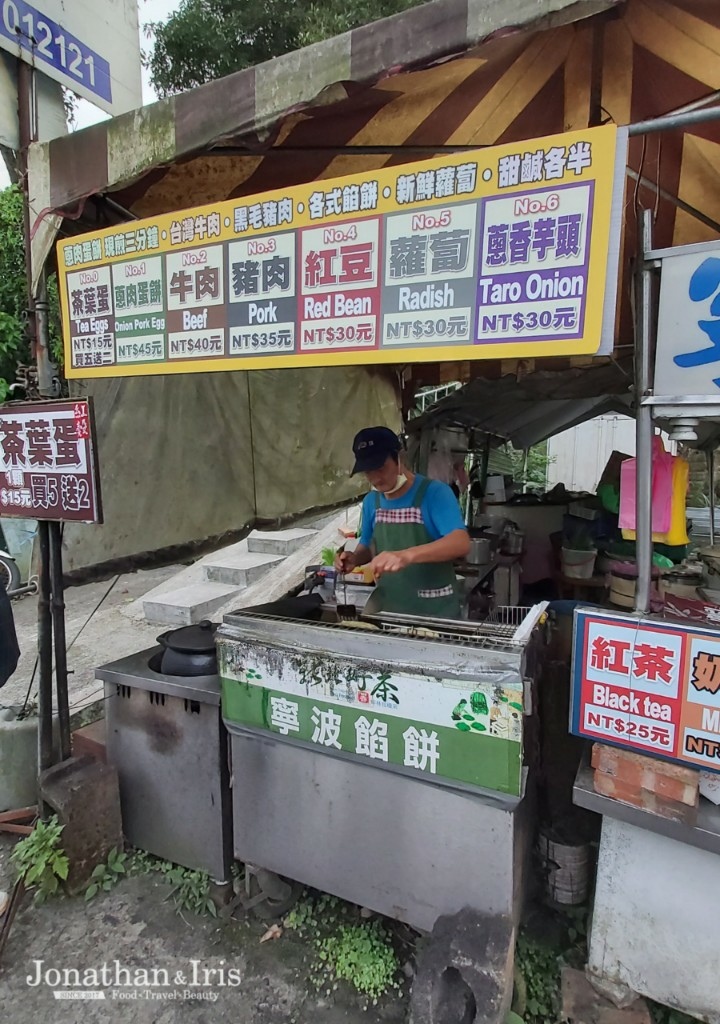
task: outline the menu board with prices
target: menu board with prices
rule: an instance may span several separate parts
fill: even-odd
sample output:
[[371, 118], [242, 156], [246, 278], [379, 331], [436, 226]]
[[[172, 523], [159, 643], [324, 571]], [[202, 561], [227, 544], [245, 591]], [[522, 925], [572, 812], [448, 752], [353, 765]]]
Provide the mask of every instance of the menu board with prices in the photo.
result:
[[681, 625], [661, 620], [579, 611], [575, 617], [571, 730], [578, 735], [711, 770], [720, 771], [720, 636], [717, 631], [692, 624]]
[[92, 404], [90, 400], [14, 403], [0, 408], [0, 516], [41, 520], [69, 521], [101, 523], [102, 515], [96, 461], [96, 447]]
[[613, 125], [564, 135], [423, 161], [166, 215], [57, 243], [68, 377], [86, 377], [299, 366], [602, 353], [612, 351], [627, 133]]

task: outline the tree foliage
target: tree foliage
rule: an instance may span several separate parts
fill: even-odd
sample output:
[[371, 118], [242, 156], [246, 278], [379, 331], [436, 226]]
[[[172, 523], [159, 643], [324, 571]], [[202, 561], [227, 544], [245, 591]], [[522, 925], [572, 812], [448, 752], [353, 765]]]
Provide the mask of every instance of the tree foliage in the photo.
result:
[[0, 402], [6, 397], [8, 384], [14, 380], [17, 363], [28, 360], [29, 350], [25, 328], [25, 311], [27, 307], [27, 293], [25, 255], [23, 236], [23, 218], [22, 195], [17, 185], [0, 191]]
[[182, 0], [180, 6], [165, 23], [147, 26], [155, 38], [154, 49], [148, 60], [152, 83], [161, 97], [189, 89], [357, 27], [417, 5], [418, 0], [360, 0], [348, 5], [345, 0], [325, 0], [321, 3], [307, 3], [302, 0], [264, 0], [263, 4], [250, 0]]
[[[9, 385], [14, 382], [18, 364], [29, 362], [30, 353], [26, 322], [28, 296], [23, 229], [23, 203], [22, 194], [18, 186], [14, 185], [0, 191], [0, 403], [7, 397]], [[61, 324], [56, 276], [52, 275], [48, 280], [48, 320], [50, 351], [55, 362], [59, 365], [62, 357]]]
[[555, 459], [548, 454], [548, 444], [547, 440], [530, 448], [528, 452], [527, 464], [525, 464], [525, 456], [523, 451], [508, 446], [513, 465], [513, 475], [516, 483], [530, 490], [539, 491], [545, 491], [547, 485], [548, 467]]

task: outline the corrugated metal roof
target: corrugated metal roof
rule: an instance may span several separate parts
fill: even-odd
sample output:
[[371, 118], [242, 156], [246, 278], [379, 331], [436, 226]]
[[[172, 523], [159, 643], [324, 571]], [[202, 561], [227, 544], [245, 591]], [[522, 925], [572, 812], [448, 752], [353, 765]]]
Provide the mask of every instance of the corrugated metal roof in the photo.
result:
[[627, 377], [613, 364], [599, 364], [581, 371], [556, 373], [535, 373], [518, 381], [514, 375], [491, 381], [476, 379], [439, 402], [409, 424], [409, 432], [414, 434], [441, 425], [457, 425], [473, 429], [491, 437], [497, 446], [510, 440], [515, 448], [523, 450], [575, 425], [607, 412], [630, 412], [630, 400], [627, 390]]
[[488, 475], [492, 474], [513, 476], [515, 469], [511, 453], [504, 447], [499, 447], [494, 449], [489, 453], [488, 464]]

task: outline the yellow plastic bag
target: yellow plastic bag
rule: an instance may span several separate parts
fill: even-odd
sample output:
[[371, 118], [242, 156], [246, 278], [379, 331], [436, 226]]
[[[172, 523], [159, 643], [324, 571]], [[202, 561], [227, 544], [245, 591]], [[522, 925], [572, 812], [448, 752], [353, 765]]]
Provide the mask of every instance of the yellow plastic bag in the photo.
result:
[[[681, 546], [689, 543], [686, 520], [686, 500], [689, 483], [689, 463], [679, 457], [675, 457], [673, 461], [672, 478], [672, 500], [670, 529], [665, 533], [652, 533], [652, 542], [673, 546]], [[624, 540], [636, 540], [636, 531], [623, 530], [622, 535]]]

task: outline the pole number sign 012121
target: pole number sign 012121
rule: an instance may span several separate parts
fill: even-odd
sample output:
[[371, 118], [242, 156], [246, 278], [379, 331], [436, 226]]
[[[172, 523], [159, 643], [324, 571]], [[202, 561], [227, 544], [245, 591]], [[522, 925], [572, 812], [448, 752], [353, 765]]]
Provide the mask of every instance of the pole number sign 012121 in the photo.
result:
[[7, 404], [0, 409], [0, 516], [44, 520], [88, 522], [101, 523], [102, 518], [95, 453], [94, 422], [91, 402], [87, 400]]
[[39, 8], [23, 0], [0, 0], [0, 47], [10, 52], [67, 88], [83, 96], [111, 114], [119, 114], [141, 104], [140, 55], [136, 4], [114, 0], [37, 0]]
[[720, 772], [720, 635], [713, 629], [619, 615], [578, 611], [575, 618], [573, 654], [571, 730], [578, 735]]

